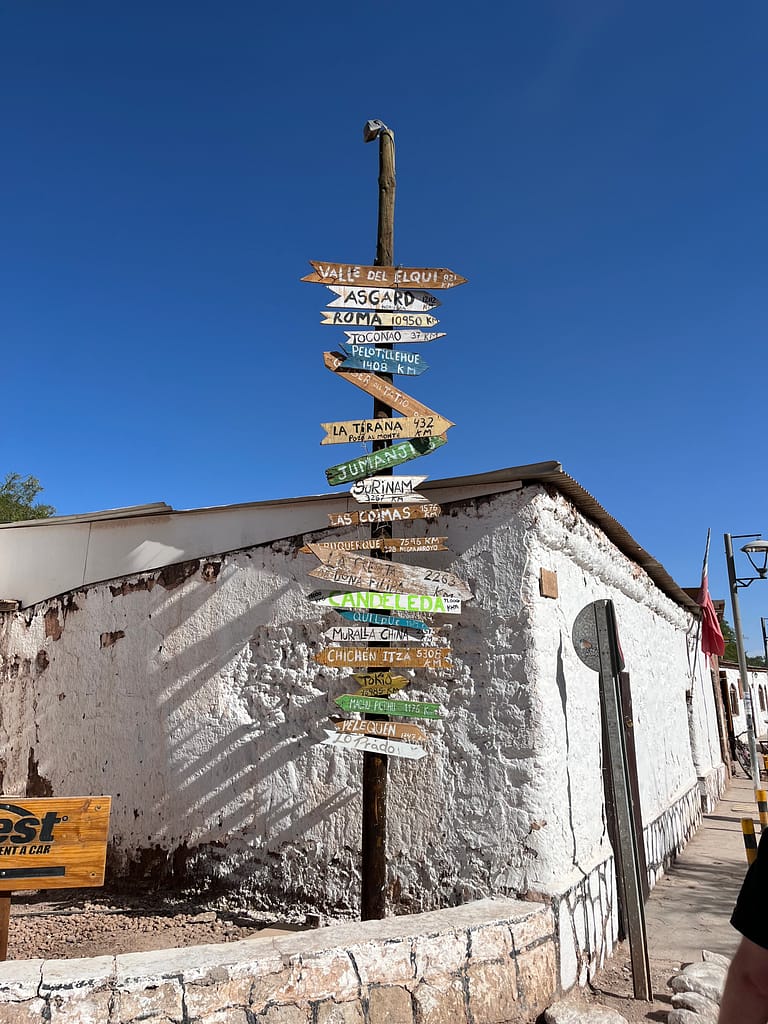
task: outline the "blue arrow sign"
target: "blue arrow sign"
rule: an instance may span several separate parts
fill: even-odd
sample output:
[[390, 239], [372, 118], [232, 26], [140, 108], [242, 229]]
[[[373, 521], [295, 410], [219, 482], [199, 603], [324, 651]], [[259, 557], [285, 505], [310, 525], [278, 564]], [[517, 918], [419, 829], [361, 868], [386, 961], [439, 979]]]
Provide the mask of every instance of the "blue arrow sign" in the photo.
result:
[[418, 630], [425, 632], [430, 628], [424, 621], [385, 615], [363, 610], [343, 610], [337, 609], [338, 613], [348, 621], [375, 625], [394, 626], [402, 628]]
[[390, 350], [371, 345], [348, 343], [341, 346], [346, 357], [340, 368], [345, 369], [357, 369], [375, 373], [382, 372], [397, 375], [416, 376], [428, 369], [428, 365], [418, 353], [410, 350]]

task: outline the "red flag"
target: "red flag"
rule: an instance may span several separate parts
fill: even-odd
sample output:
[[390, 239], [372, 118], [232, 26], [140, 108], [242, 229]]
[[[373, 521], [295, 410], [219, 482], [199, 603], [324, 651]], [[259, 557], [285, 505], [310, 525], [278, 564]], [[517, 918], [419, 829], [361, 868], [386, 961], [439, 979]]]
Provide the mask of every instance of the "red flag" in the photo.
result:
[[708, 557], [710, 534], [708, 530], [707, 544], [702, 571], [701, 583], [697, 598], [697, 603], [701, 609], [702, 630], [701, 635], [701, 647], [704, 654], [722, 656], [725, 649], [725, 643], [717, 615], [708, 589]]

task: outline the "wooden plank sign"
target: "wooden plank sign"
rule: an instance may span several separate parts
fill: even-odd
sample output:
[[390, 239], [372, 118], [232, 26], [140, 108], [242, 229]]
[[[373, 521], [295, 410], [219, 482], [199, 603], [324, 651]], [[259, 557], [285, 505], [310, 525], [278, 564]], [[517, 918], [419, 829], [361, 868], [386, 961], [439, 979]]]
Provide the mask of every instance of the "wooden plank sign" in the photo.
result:
[[375, 714], [396, 715], [394, 716], [436, 720], [441, 718], [440, 704], [434, 703], [387, 698], [362, 697], [346, 694], [335, 699], [335, 703], [345, 711]]
[[[377, 538], [334, 541], [325, 542], [326, 546], [334, 549], [349, 551], [372, 550], [383, 550], [395, 552], [427, 552], [448, 550], [446, 543], [448, 537], [423, 536], [425, 537], [391, 538]], [[299, 549], [301, 553], [310, 553], [309, 545], [304, 545]]]
[[461, 614], [461, 600], [453, 597], [412, 594], [387, 593], [366, 591], [362, 592], [335, 591], [325, 594], [321, 590], [312, 593], [307, 597], [319, 604], [342, 610], [353, 609], [375, 610], [384, 611], [388, 610], [412, 612], [423, 614]]
[[427, 291], [419, 290], [370, 287], [352, 287], [344, 285], [327, 285], [328, 290], [338, 297], [326, 304], [333, 308], [351, 308], [373, 310], [394, 310], [418, 312], [424, 312], [441, 305], [441, 301]]
[[406, 677], [394, 675], [388, 671], [373, 671], [365, 674], [352, 673], [359, 686], [356, 696], [374, 696], [383, 697], [404, 688], [410, 680]]
[[350, 344], [341, 346], [346, 356], [341, 368], [346, 369], [363, 370], [376, 373], [380, 372], [394, 375], [419, 376], [428, 369], [428, 365], [418, 352], [403, 350], [384, 349], [373, 345]]
[[358, 624], [333, 626], [323, 632], [320, 636], [329, 643], [400, 643], [417, 642], [429, 646], [439, 638], [432, 630], [414, 634], [405, 629], [389, 625], [372, 625], [360, 623]]
[[337, 326], [364, 327], [376, 328], [381, 327], [426, 328], [435, 326], [440, 322], [437, 318], [428, 313], [396, 312], [361, 310], [329, 310], [321, 310], [321, 324]]
[[[371, 477], [355, 482], [350, 489], [351, 496], [359, 503], [383, 503], [406, 502], [414, 499], [414, 490], [428, 477], [421, 475], [379, 476]], [[415, 500], [427, 500], [418, 495]]]
[[326, 738], [322, 740], [320, 745], [326, 745], [367, 752], [371, 752], [417, 760], [427, 755], [424, 747], [416, 744], [403, 742], [392, 739], [381, 739], [371, 736], [347, 734], [325, 730]]
[[399, 440], [405, 438], [423, 438], [446, 433], [454, 424], [450, 421], [439, 416], [396, 417], [343, 421], [324, 422], [320, 425], [326, 432], [320, 443], [325, 444], [349, 443], [382, 440]]
[[[453, 573], [373, 558], [364, 555], [324, 549], [322, 545], [310, 544], [310, 548], [326, 568], [336, 569], [346, 584], [374, 590], [393, 591], [406, 590], [410, 592], [459, 598], [469, 601], [473, 595], [468, 585]], [[330, 576], [320, 574], [317, 568], [310, 575], [327, 580]]]
[[[341, 513], [328, 513], [330, 526], [347, 526], [387, 522], [391, 523], [400, 522], [405, 522], [418, 519], [431, 519], [438, 518], [442, 511], [439, 505], [431, 503], [420, 503], [412, 506], [404, 505], [387, 506], [380, 508], [362, 509]], [[309, 545], [310, 549], [324, 546], [320, 545]]]
[[349, 341], [358, 344], [372, 344], [379, 345], [386, 344], [425, 343], [433, 341], [446, 336], [446, 332], [427, 332], [416, 329], [402, 329], [380, 330], [373, 330], [348, 331], [344, 332]]
[[342, 370], [343, 357], [340, 353], [323, 352], [324, 365], [332, 372], [405, 416], [438, 416], [435, 412], [397, 388], [389, 381], [372, 373]]
[[452, 668], [451, 653], [450, 648], [427, 646], [423, 647], [377, 647], [365, 648], [343, 647], [328, 647], [314, 653], [315, 661], [328, 667], [337, 668], [388, 667], [411, 668], [426, 668], [439, 670]]
[[467, 282], [467, 279], [447, 268], [422, 268], [365, 266], [353, 264], [332, 263], [310, 260], [313, 272], [301, 278], [302, 281], [325, 284], [341, 284], [357, 286], [384, 286], [402, 288], [415, 287], [441, 290], [455, 287]]
[[416, 438], [412, 440], [402, 441], [387, 448], [329, 467], [325, 472], [328, 483], [332, 485], [350, 483], [374, 474], [384, 469], [397, 466], [432, 453], [447, 442], [447, 438], [440, 436], [424, 438]]
[[424, 741], [428, 738], [422, 728], [413, 724], [376, 720], [348, 719], [332, 719], [337, 731], [344, 733], [382, 736], [413, 741]]
[[67, 798], [35, 798], [0, 796], [0, 891], [103, 886], [111, 800], [110, 796], [98, 796]]
[[426, 622], [416, 619], [401, 618], [390, 614], [382, 614], [365, 610], [357, 611], [337, 610], [339, 615], [347, 621], [375, 625], [385, 625], [424, 632], [431, 632], [431, 628]]

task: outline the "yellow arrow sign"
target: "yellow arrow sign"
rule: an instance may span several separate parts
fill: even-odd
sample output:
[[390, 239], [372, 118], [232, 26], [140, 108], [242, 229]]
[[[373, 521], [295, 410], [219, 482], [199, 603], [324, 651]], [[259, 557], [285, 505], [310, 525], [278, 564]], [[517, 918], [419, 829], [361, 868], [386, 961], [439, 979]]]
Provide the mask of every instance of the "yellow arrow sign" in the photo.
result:
[[338, 353], [324, 352], [323, 357], [325, 366], [337, 376], [345, 380], [399, 412], [405, 417], [429, 417], [440, 418], [438, 414], [410, 396], [404, 393], [383, 377], [368, 372], [346, 371], [340, 369], [344, 359]]
[[437, 326], [439, 320], [429, 313], [363, 310], [350, 310], [329, 309], [321, 311], [321, 324], [351, 327], [422, 328]]
[[441, 416], [397, 417], [321, 423], [321, 427], [326, 431], [326, 436], [321, 440], [320, 444], [333, 444], [420, 437], [426, 437], [443, 434], [455, 424]]

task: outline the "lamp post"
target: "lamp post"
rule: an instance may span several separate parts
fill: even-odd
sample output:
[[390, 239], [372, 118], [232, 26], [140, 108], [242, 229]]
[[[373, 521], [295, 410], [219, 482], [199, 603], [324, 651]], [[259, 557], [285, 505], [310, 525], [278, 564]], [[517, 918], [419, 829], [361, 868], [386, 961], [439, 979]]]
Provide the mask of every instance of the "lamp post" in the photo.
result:
[[751, 539], [740, 549], [746, 554], [757, 575], [752, 577], [737, 577], [735, 568], [732, 535], [725, 533], [724, 538], [725, 550], [729, 581], [734, 630], [738, 655], [739, 669], [745, 693], [745, 705], [748, 743], [754, 788], [760, 789], [760, 772], [757, 755], [752, 704], [748, 680], [748, 671], [745, 652], [738, 597], [738, 589], [747, 587], [757, 579], [765, 579], [768, 572], [768, 541], [759, 539], [759, 535], [736, 535], [740, 539], [747, 537]]

